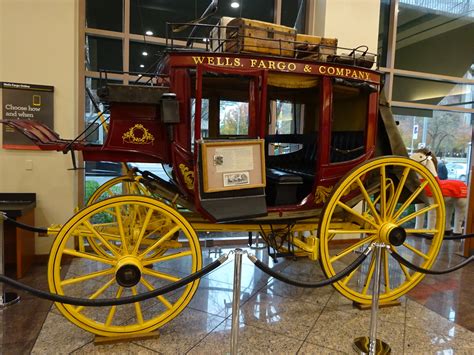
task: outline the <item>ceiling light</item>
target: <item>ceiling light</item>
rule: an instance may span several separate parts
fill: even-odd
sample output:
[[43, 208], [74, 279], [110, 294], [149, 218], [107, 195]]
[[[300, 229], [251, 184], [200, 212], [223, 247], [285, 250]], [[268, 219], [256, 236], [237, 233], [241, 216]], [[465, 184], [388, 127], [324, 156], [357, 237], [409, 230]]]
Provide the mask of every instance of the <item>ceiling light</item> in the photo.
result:
[[146, 35], [151, 36], [153, 35], [153, 32], [149, 30], [145, 32]]
[[143, 52], [142, 53], [143, 56], [147, 56], [148, 54], [149, 53], [145, 51]]
[[235, 1], [233, 1], [230, 6], [235, 9], [238, 8], [239, 8], [240, 5], [239, 2]]
[[202, 41], [207, 43], [208, 41], [209, 43], [209, 39], [207, 38], [202, 38]]
[[140, 68], [144, 68], [144, 65], [142, 64], [140, 64]]
[[142, 74], [138, 74], [138, 77], [142, 77]]

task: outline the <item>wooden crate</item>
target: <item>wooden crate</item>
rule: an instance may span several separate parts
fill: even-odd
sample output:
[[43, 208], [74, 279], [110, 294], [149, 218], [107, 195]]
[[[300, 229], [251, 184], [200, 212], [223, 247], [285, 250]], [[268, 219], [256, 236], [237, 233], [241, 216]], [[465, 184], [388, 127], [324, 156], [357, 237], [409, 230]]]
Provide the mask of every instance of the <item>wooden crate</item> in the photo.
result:
[[226, 27], [223, 26], [228, 26], [229, 22], [235, 19], [234, 17], [223, 16], [219, 21], [216, 27], [213, 28], [210, 32], [210, 47], [213, 52], [223, 52], [225, 47], [226, 31]]
[[296, 38], [296, 30], [288, 27], [261, 21], [238, 18], [229, 22], [226, 34], [226, 51], [234, 53], [246, 52], [250, 52], [290, 57], [294, 57], [294, 45]]
[[338, 42], [337, 38], [327, 38], [316, 36], [306, 35], [302, 35], [298, 34], [295, 48], [296, 50], [296, 57], [299, 58], [313, 60], [323, 61], [327, 61], [329, 56], [330, 57], [335, 55], [337, 51], [337, 46]]
[[303, 58], [312, 57], [319, 53], [319, 46], [323, 37], [310, 35], [301, 34], [297, 34], [296, 37], [295, 50], [297, 58]]

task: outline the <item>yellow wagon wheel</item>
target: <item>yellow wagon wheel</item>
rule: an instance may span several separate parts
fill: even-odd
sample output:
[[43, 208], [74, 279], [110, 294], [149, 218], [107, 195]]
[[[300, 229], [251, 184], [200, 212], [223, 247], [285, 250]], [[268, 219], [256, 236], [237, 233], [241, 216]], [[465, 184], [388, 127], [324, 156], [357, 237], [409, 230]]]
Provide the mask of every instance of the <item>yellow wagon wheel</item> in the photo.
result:
[[[152, 194], [146, 186], [142, 182], [142, 177], [134, 174], [128, 169], [128, 174], [111, 179], [103, 184], [91, 195], [86, 204], [88, 206], [96, 202], [104, 200], [111, 197], [123, 195], [135, 195], [152, 196]], [[80, 247], [82, 251], [87, 247], [84, 245], [89, 245], [95, 252], [104, 254], [106, 252], [101, 246], [100, 240], [96, 242], [93, 238], [87, 238], [81, 241]], [[110, 238], [112, 243], [114, 238]]]
[[[374, 159], [358, 166], [348, 173], [335, 187], [323, 211], [319, 229], [320, 245], [320, 258], [323, 270], [329, 278], [340, 271], [357, 257], [361, 251], [374, 242], [383, 243], [393, 249], [415, 264], [429, 269], [433, 264], [441, 246], [444, 233], [445, 214], [444, 203], [438, 183], [430, 172], [422, 165], [408, 158], [391, 156]], [[397, 299], [409, 291], [421, 281], [424, 275], [410, 270], [393, 259], [385, 248], [382, 253], [382, 281], [380, 303], [386, 303]], [[345, 278], [333, 285], [341, 294], [358, 303], [365, 304], [371, 303], [371, 283], [375, 267], [373, 253], [365, 262]], [[427, 225], [415, 228], [415, 218], [426, 216]], [[421, 183], [409, 188], [410, 182], [415, 174], [420, 178]], [[423, 192], [429, 189], [432, 194], [431, 202], [427, 200]], [[422, 238], [416, 234], [421, 233], [431, 236], [432, 240]], [[422, 203], [421, 207], [415, 210], [414, 203]]]
[[141, 181], [143, 177], [136, 175], [124, 175], [122, 176], [116, 177], [108, 181], [103, 184], [91, 195], [86, 204], [88, 206], [94, 203], [114, 196], [123, 195], [137, 195], [152, 196], [152, 194], [149, 190]]
[[[93, 299], [110, 298], [119, 298], [138, 294], [159, 288], [199, 270], [202, 263], [200, 245], [195, 232], [189, 223], [176, 211], [161, 202], [145, 196], [118, 196], [94, 204], [83, 209], [68, 221], [61, 229], [52, 246], [48, 267], [48, 281], [51, 292], [63, 295]], [[104, 336], [116, 336], [149, 332], [163, 325], [178, 315], [190, 301], [198, 286], [199, 279], [171, 293], [137, 303], [110, 307], [79, 307], [57, 303], [56, 306], [65, 317], [78, 326], [93, 333]], [[98, 253], [94, 251], [76, 251], [73, 247], [77, 238], [93, 238], [107, 253]], [[69, 272], [65, 275], [65, 266], [70, 263]], [[179, 232], [178, 240], [172, 239]], [[111, 243], [112, 239], [120, 242]]]

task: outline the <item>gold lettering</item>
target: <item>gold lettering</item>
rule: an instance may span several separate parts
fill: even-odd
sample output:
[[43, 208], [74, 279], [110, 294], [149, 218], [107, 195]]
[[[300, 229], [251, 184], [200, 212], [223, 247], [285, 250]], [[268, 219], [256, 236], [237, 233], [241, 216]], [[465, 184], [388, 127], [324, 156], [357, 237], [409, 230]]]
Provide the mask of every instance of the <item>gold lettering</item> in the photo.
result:
[[369, 73], [364, 73], [365, 75], [365, 80], [369, 80]]
[[358, 78], [356, 71], [353, 71], [351, 77], [354, 78]]
[[255, 59], [250, 59], [250, 64], [252, 65], [250, 65], [252, 68], [256, 66], [257, 62], [257, 60]]
[[196, 65], [197, 64], [202, 64], [204, 60], [204, 57], [200, 56], [202, 57], [193, 57], [195, 56], [192, 57]]
[[357, 77], [360, 79], [364, 79], [364, 72], [360, 71], [358, 71], [358, 73]]
[[259, 63], [258, 68], [261, 68], [265, 69], [267, 68], [263, 60], [260, 60]]
[[234, 66], [241, 66], [240, 59], [241, 58], [234, 58]]
[[335, 68], [333, 67], [328, 67], [327, 72], [329, 75], [334, 75], [335, 71]]
[[351, 70], [349, 69], [345, 69], [345, 76], [350, 76]]
[[326, 74], [326, 69], [328, 69], [324, 66], [320, 66], [319, 69], [318, 67], [319, 73], [324, 74]]
[[277, 68], [280, 70], [285, 70], [286, 68], [286, 63], [282, 62], [277, 62]]
[[207, 57], [207, 61], [209, 65], [215, 65], [214, 58], [212, 57]]
[[293, 71], [297, 70], [296, 69], [296, 64], [294, 63], [289, 63], [288, 66], [288, 70]]
[[344, 76], [344, 69], [340, 68], [336, 68], [336, 75], [340, 76]]
[[310, 72], [312, 71], [312, 67], [309, 65], [305, 65], [303, 70], [305, 71], [303, 72]]
[[225, 61], [226, 61], [225, 65], [227, 66], [231, 66], [230, 59], [229, 57], [225, 57]]
[[268, 69], [271, 69], [276, 70], [275, 66], [275, 62], [273, 61], [269, 61], [268, 66], [269, 64]]
[[224, 65], [222, 61], [220, 60], [223, 58], [220, 57], [215, 58], [217, 59], [217, 65], [220, 66]]

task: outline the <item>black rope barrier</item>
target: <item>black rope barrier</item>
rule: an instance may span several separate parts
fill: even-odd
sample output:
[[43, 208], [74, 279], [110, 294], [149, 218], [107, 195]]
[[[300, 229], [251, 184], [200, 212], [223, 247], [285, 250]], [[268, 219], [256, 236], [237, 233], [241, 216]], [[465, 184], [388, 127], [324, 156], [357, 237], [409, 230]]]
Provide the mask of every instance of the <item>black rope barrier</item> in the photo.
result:
[[5, 212], [0, 212], [0, 218], [1, 218], [15, 225], [19, 228], [30, 231], [34, 232], [43, 233], [47, 233], [49, 229], [45, 228], [37, 227], [32, 226], [19, 222], [16, 220], [7, 216]]
[[372, 250], [372, 247], [368, 247], [357, 259], [345, 268], [340, 272], [330, 278], [312, 283], [293, 280], [288, 278], [280, 273], [274, 271], [255, 257], [254, 255], [248, 255], [249, 258], [255, 265], [258, 268], [269, 275], [281, 281], [289, 284], [294, 286], [308, 288], [317, 288], [326, 286], [336, 282], [340, 280], [346, 276], [354, 270], [363, 263]]
[[133, 296], [129, 296], [118, 299], [85, 299], [55, 294], [40, 290], [34, 288], [7, 277], [4, 275], [0, 275], [0, 281], [13, 287], [27, 292], [35, 296], [52, 301], [60, 303], [78, 306], [87, 306], [94, 307], [115, 306], [139, 302], [158, 296], [162, 295], [175, 290], [195, 280], [204, 276], [214, 270], [227, 260], [227, 255], [225, 255], [198, 271], [181, 279], [178, 281], [157, 289]]
[[413, 264], [409, 261], [404, 258], [393, 250], [390, 250], [391, 256], [400, 263], [413, 270], [421, 273], [435, 275], [439, 275], [449, 273], [457, 270], [465, 266], [474, 260], [474, 255], [468, 258], [459, 264], [444, 270], [432, 270], [423, 268], [419, 266]]
[[[470, 233], [472, 234], [458, 235], [443, 236], [443, 241], [446, 240], [459, 240], [463, 239], [470, 238], [474, 237], [474, 233]], [[426, 239], [431, 240], [434, 238], [433, 235], [429, 235], [424, 233], [412, 233], [410, 234], [419, 237], [421, 237]]]

